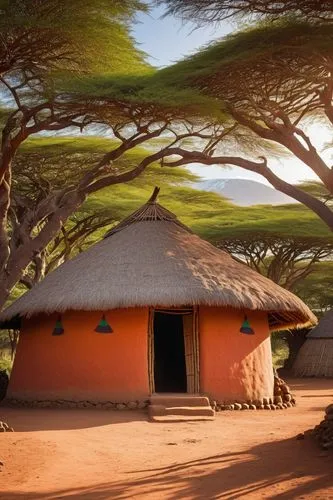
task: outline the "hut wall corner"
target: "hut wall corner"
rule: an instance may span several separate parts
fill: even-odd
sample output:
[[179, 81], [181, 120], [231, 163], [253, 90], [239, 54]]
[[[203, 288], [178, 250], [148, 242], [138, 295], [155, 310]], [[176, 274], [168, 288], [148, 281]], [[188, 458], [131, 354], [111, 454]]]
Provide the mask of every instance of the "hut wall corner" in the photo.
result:
[[[265, 397], [273, 397], [274, 382], [270, 338], [267, 315], [263, 312], [243, 311], [214, 307], [199, 307], [200, 356], [200, 386], [201, 392], [207, 394], [213, 399], [219, 401], [239, 401], [260, 400]], [[254, 331], [254, 335], [248, 335], [240, 333], [240, 328], [244, 319], [245, 312]]]

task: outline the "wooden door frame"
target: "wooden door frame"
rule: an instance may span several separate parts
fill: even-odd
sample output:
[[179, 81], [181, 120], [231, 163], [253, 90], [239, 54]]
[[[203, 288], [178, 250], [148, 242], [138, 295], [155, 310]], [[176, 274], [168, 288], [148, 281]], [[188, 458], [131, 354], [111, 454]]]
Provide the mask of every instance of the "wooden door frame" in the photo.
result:
[[173, 308], [165, 308], [153, 307], [149, 308], [148, 325], [148, 376], [149, 390], [150, 394], [155, 394], [154, 365], [154, 316], [155, 312], [163, 312], [169, 311], [171, 314], [174, 310], [176, 314], [181, 314], [181, 311], [192, 312], [192, 330], [193, 338], [192, 347], [193, 351], [192, 353], [193, 357], [194, 379], [193, 385], [194, 389], [194, 393], [200, 393], [200, 366], [199, 361], [200, 357], [199, 338], [199, 309], [197, 305], [193, 307]]

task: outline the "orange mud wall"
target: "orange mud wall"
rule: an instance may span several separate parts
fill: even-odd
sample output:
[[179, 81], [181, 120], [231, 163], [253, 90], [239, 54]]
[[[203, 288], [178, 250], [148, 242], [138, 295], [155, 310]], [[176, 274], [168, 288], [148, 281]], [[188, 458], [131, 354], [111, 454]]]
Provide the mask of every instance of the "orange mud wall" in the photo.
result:
[[43, 315], [24, 321], [8, 390], [7, 397], [30, 400], [52, 400], [59, 399], [76, 401], [81, 400], [122, 402], [147, 398], [149, 392], [148, 375], [147, 342], [148, 307], [107, 311], [106, 318], [114, 332], [109, 334], [98, 333], [94, 331], [101, 318], [102, 312], [72, 311], [63, 314], [62, 320], [64, 335], [51, 336], [58, 315]]
[[267, 314], [259, 312], [246, 311], [251, 326], [256, 333], [252, 335], [243, 334], [239, 331], [244, 319], [244, 312], [238, 310], [210, 307], [199, 307], [200, 371], [200, 391], [208, 395], [213, 399], [219, 401], [237, 401], [260, 400], [264, 397], [273, 397], [273, 390], [274, 382], [270, 338]]
[[[107, 311], [106, 317], [114, 332], [107, 334], [94, 332], [103, 312], [71, 311], [62, 315], [64, 335], [51, 336], [58, 315], [41, 315], [24, 321], [7, 394], [8, 398], [31, 400], [109, 401], [121, 402], [145, 399], [149, 396], [148, 363], [148, 308], [131, 308]], [[260, 399], [273, 396], [273, 376], [271, 350], [267, 317], [265, 313], [247, 311], [248, 319], [256, 334], [252, 335], [241, 334], [239, 330], [244, 319], [244, 312], [230, 309], [201, 306], [199, 311], [200, 381], [200, 391], [216, 401], [243, 401]]]

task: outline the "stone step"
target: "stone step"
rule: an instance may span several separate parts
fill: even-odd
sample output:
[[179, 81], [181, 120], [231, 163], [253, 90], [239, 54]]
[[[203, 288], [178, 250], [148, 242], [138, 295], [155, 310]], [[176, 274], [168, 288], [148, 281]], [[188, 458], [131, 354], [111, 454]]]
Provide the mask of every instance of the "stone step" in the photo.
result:
[[191, 422], [212, 421], [214, 420], [214, 417], [210, 416], [192, 416], [186, 415], [188, 416], [176, 415], [168, 415], [160, 416], [154, 415], [149, 417], [151, 422], [162, 423], [170, 423]]
[[148, 409], [149, 413], [149, 416], [165, 416], [169, 415], [186, 416], [207, 416], [214, 417], [215, 413], [213, 409], [209, 406], [186, 406], [166, 407], [162, 405], [150, 405]]
[[158, 394], [150, 396], [150, 405], [162, 405], [166, 407], [187, 407], [191, 406], [196, 407], [202, 406], [203, 407], [210, 406], [209, 399], [204, 396], [182, 394], [178, 395], [171, 394], [169, 395], [167, 394], [163, 395]]

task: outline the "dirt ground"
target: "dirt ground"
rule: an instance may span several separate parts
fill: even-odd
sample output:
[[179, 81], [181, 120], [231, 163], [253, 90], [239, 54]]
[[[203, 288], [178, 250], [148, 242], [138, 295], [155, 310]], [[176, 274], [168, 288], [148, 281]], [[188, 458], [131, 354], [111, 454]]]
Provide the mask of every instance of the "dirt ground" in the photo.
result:
[[85, 500], [124, 499], [222, 499], [333, 499], [333, 453], [321, 451], [309, 435], [303, 440], [296, 440], [297, 434], [313, 427], [322, 419], [324, 407], [333, 401], [333, 380], [289, 380], [298, 400], [297, 407], [283, 411], [263, 411], [220, 412], [214, 422], [194, 422], [166, 424], [149, 423], [144, 412], [119, 412], [91, 410], [10, 409], [0, 408], [0, 417], [16, 429], [15, 433], [0, 433], [0, 459], [4, 464], [0, 469], [0, 498], [6, 500], [23, 499], [27, 500], [73, 498]]

